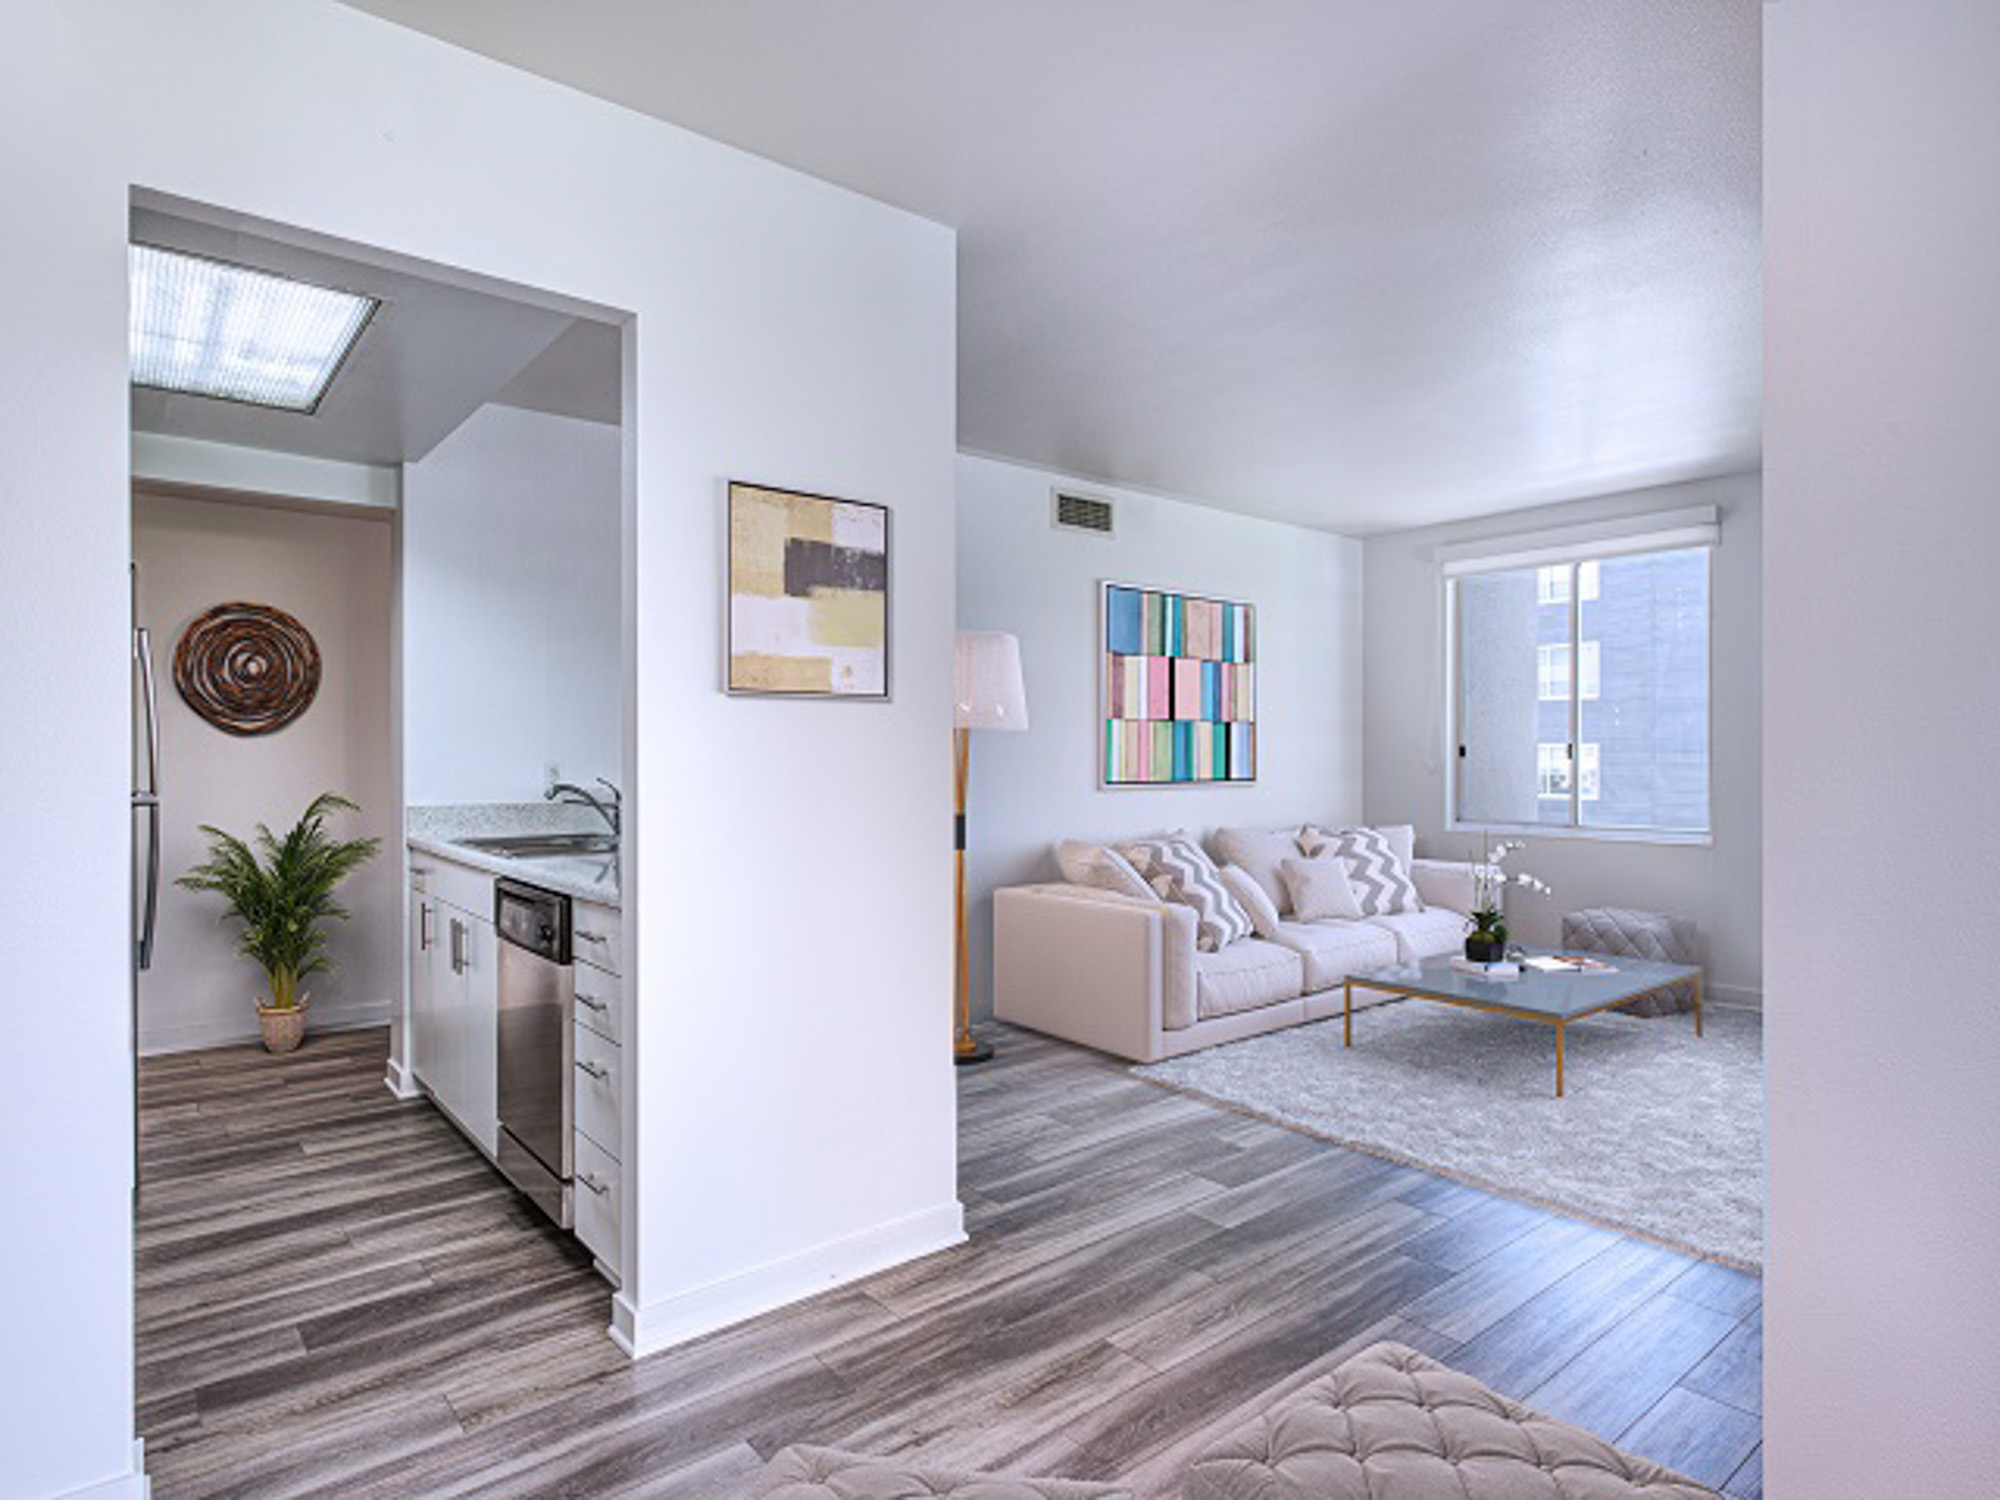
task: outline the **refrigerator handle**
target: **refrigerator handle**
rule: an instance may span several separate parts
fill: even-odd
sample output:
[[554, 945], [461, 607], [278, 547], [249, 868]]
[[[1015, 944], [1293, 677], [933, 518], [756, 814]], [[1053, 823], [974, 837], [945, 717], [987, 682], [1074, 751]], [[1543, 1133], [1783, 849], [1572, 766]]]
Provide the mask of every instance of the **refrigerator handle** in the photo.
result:
[[143, 972], [150, 968], [157, 922], [161, 856], [161, 824], [159, 798], [159, 735], [156, 688], [151, 655], [149, 631], [142, 626], [134, 631], [134, 654], [139, 667], [144, 701], [146, 740], [146, 786], [132, 795], [135, 806], [143, 807], [147, 815], [147, 850], [143, 912], [137, 944], [137, 968]]

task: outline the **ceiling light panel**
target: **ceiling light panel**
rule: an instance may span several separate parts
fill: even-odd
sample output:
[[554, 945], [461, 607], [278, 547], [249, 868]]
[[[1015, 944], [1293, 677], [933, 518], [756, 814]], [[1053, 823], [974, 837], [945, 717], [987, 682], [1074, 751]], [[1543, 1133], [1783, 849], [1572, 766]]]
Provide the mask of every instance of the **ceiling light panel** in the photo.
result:
[[129, 247], [131, 377], [133, 384], [306, 413], [312, 412], [379, 304], [378, 300], [209, 259], [135, 243]]

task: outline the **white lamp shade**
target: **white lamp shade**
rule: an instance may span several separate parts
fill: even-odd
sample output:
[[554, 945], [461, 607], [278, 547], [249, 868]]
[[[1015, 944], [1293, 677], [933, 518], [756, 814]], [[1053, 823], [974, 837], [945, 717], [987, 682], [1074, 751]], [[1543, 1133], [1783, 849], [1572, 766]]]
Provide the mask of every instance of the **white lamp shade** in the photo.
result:
[[956, 644], [955, 726], [971, 729], [1025, 731], [1029, 724], [1018, 642], [1015, 636], [1003, 632], [959, 631]]

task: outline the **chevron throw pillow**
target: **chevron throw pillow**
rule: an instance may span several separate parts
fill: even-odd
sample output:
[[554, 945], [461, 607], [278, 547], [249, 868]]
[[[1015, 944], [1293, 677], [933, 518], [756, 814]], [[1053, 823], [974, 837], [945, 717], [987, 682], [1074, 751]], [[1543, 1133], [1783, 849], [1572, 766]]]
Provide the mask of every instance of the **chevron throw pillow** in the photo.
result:
[[1331, 833], [1309, 824], [1301, 829], [1297, 839], [1302, 853], [1310, 860], [1329, 852], [1347, 862], [1349, 879], [1364, 917], [1424, 910], [1410, 875], [1380, 831], [1368, 828], [1347, 828]]
[[1215, 952], [1253, 933], [1252, 921], [1223, 880], [1218, 869], [1193, 839], [1179, 833], [1117, 846], [1117, 850], [1161, 899], [1187, 906], [1197, 913], [1197, 948], [1204, 952]]

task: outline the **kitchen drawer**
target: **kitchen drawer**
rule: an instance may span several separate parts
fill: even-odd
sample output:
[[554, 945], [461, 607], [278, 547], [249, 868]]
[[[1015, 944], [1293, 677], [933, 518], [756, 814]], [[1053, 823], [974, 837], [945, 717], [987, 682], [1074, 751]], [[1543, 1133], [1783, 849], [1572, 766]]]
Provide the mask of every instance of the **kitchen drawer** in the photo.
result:
[[573, 970], [576, 1002], [575, 1017], [577, 1024], [614, 1043], [622, 1043], [622, 981], [617, 974], [585, 964], [577, 964]]
[[614, 1277], [621, 1277], [622, 1174], [620, 1164], [579, 1130], [574, 1139], [575, 1175], [573, 1184], [574, 1232], [579, 1239]]
[[579, 900], [573, 906], [573, 953], [578, 961], [618, 975], [623, 973], [622, 954], [623, 950], [621, 913], [617, 909]]
[[586, 1135], [614, 1159], [621, 1154], [621, 1115], [622, 1073], [621, 1048], [581, 1025], [575, 1028], [575, 1072], [574, 1121], [576, 1129]]
[[493, 875], [489, 872], [458, 864], [426, 851], [411, 851], [410, 866], [414, 888], [465, 913], [491, 923], [494, 915]]

